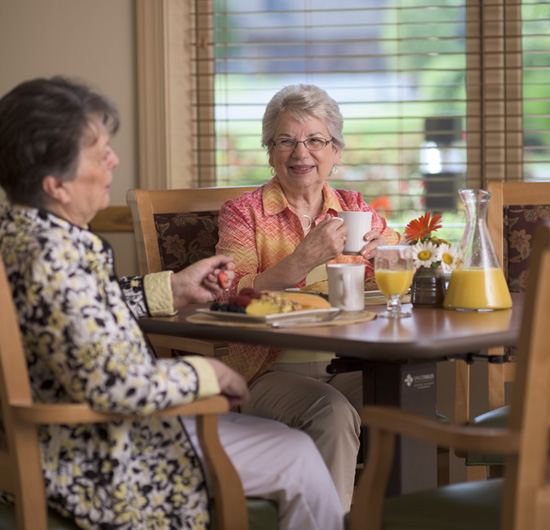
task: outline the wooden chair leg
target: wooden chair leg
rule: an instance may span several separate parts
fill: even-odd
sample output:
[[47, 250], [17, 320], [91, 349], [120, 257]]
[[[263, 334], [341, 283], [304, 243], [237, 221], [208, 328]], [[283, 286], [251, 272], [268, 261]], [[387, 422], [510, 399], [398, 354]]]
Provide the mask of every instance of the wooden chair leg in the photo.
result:
[[352, 507], [356, 498], [357, 485], [358, 485], [360, 478], [361, 475], [364, 469], [364, 464], [362, 463], [358, 463], [356, 467], [356, 470], [354, 484], [354, 490], [352, 496], [352, 503], [351, 501]]
[[197, 416], [197, 432], [200, 444], [203, 450], [206, 467], [212, 482], [214, 493], [214, 507], [216, 515], [216, 529], [221, 530], [248, 530], [248, 515], [242, 483], [238, 474], [220, 442], [218, 435], [218, 416]]
[[450, 451], [443, 449], [438, 449], [437, 456], [437, 481], [438, 487], [444, 486], [450, 484]]
[[486, 466], [466, 466], [466, 479], [468, 482], [473, 481], [487, 480], [487, 470]]

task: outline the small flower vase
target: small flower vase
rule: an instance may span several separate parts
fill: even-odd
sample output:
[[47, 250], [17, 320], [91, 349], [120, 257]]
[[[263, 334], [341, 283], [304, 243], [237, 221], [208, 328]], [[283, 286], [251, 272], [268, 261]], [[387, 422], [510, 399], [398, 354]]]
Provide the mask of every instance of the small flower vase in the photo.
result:
[[414, 273], [411, 289], [411, 302], [414, 307], [422, 308], [423, 307], [443, 307], [443, 303], [445, 296], [445, 279], [441, 267], [421, 267]]

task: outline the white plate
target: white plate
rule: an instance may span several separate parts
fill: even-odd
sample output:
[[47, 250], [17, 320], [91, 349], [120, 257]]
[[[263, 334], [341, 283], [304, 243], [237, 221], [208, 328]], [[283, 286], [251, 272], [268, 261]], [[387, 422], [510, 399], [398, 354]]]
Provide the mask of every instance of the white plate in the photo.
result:
[[[328, 299], [328, 295], [327, 293], [323, 293], [311, 291], [303, 291], [299, 288], [287, 288], [286, 291], [291, 292], [299, 292], [308, 294], [312, 294], [324, 297], [326, 299]], [[365, 298], [370, 298], [383, 296], [382, 292], [379, 290], [368, 290], [370, 291], [365, 291], [364, 294]]]
[[311, 322], [329, 320], [341, 311], [337, 308], [327, 308], [323, 309], [296, 311], [285, 313], [280, 313], [262, 316], [255, 316], [242, 313], [235, 313], [223, 311], [213, 311], [209, 309], [197, 309], [197, 312], [209, 315], [221, 321], [229, 321], [247, 323], [268, 323], [273, 324], [285, 322], [295, 322], [297, 323], [302, 321]]
[[320, 296], [326, 299], [328, 299], [328, 293], [325, 293], [313, 291], [304, 291], [299, 288], [288, 288], [284, 290], [288, 292], [299, 293], [310, 294]]

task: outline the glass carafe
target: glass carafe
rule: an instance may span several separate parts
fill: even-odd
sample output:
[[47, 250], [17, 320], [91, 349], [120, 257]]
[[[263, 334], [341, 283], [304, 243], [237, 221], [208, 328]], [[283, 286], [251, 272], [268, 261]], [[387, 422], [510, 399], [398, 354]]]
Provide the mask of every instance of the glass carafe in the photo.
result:
[[486, 311], [509, 308], [512, 304], [510, 293], [487, 227], [487, 211], [491, 193], [484, 190], [467, 189], [458, 191], [464, 204], [466, 213], [466, 227], [459, 251], [459, 261], [457, 267], [452, 271], [444, 302], [444, 308], [449, 309], [468, 311]]

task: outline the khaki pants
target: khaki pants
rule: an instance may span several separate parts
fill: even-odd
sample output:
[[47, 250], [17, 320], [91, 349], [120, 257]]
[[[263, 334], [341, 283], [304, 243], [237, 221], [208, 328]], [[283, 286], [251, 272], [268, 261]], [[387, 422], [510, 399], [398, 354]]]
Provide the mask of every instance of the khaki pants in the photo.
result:
[[331, 376], [326, 371], [329, 362], [313, 362], [311, 363], [274, 363], [268, 371], [252, 384], [250, 389], [251, 399], [241, 409], [243, 413], [277, 420], [309, 434], [315, 443], [325, 462], [332, 477], [345, 511], [350, 511], [359, 446], [360, 426], [359, 412], [362, 406], [362, 372], [349, 372]]

